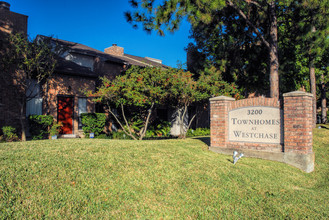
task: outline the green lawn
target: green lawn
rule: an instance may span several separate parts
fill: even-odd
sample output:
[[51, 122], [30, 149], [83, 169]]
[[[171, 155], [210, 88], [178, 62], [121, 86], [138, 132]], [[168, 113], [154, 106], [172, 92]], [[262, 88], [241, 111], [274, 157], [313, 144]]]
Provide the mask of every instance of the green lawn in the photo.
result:
[[30, 141], [25, 143], [0, 143], [0, 219], [13, 218], [19, 219], [24, 218], [33, 219], [37, 218], [72, 219], [80, 218], [89, 219], [103, 218], [122, 219], [214, 219], [225, 218], [244, 219], [255, 218], [268, 219], [272, 218], [287, 219], [329, 219], [329, 129], [314, 129], [314, 148], [316, 156], [315, 171], [308, 174], [286, 164], [258, 159], [243, 158], [233, 167], [231, 156], [221, 155], [208, 151], [206, 143], [210, 138], [177, 140], [140, 141], [85, 139]]

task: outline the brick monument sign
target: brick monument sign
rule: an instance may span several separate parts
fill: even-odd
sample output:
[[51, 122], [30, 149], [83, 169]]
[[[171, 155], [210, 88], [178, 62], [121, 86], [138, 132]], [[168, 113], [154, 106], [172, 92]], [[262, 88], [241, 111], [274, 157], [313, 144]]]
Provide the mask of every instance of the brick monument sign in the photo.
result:
[[243, 152], [246, 157], [254, 157], [283, 162], [296, 167], [306, 172], [312, 172], [314, 169], [314, 154], [312, 148], [313, 141], [312, 136], [312, 94], [298, 91], [283, 94], [283, 103], [274, 98], [266, 98], [262, 97], [245, 99], [236, 101], [232, 98], [224, 96], [215, 97], [210, 99], [210, 119], [211, 139], [210, 150], [220, 153], [231, 154], [235, 151]]

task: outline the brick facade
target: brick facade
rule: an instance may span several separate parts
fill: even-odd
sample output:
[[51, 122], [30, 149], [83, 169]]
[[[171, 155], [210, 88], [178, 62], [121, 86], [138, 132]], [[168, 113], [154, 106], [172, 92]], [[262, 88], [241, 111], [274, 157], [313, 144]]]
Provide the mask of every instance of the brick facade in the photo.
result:
[[[212, 98], [210, 100], [210, 121], [211, 137], [210, 150], [221, 153], [230, 154], [235, 150], [242, 152], [247, 156], [256, 157], [284, 162], [290, 164], [308, 172], [314, 171], [314, 154], [312, 150], [312, 94], [297, 91], [295, 92], [287, 93], [283, 95], [284, 99], [283, 103], [274, 98], [268, 98], [262, 97], [246, 99], [235, 101], [235, 99], [223, 96]], [[271, 144], [229, 141], [228, 136], [228, 117], [230, 110], [254, 106], [279, 108], [282, 110], [281, 119], [281, 128], [282, 144]]]
[[260, 97], [256, 98], [252, 98], [235, 101], [235, 99], [223, 96], [210, 99], [211, 111], [210, 119], [211, 135], [211, 146], [216, 147], [220, 147], [236, 149], [253, 149], [267, 151], [271, 151], [282, 152], [282, 146], [275, 144], [262, 144], [258, 143], [256, 144], [252, 143], [234, 142], [228, 142], [228, 115], [229, 111], [239, 108], [254, 106], [275, 107], [280, 108], [280, 102], [276, 99]]
[[[88, 90], [95, 91], [95, 79], [86, 77], [76, 76], [70, 76], [58, 73], [47, 80], [47, 83], [42, 86], [43, 92], [43, 114], [52, 115], [57, 120], [58, 102], [58, 96], [73, 97], [73, 113], [72, 117], [73, 121], [73, 134], [80, 135], [83, 133], [78, 127], [79, 118], [78, 105], [78, 98], [86, 98], [82, 90]], [[92, 98], [88, 98], [87, 105], [87, 112], [94, 112], [95, 106], [91, 99]]]
[[[1, 78], [9, 78], [9, 80], [0, 80], [0, 128], [9, 125], [15, 127], [19, 133], [21, 129], [20, 121], [26, 122], [25, 114], [40, 114], [40, 98], [42, 98], [42, 113], [54, 116], [57, 120], [58, 109], [59, 103], [70, 103], [69, 107], [71, 112], [71, 100], [73, 99], [73, 111], [72, 115], [73, 125], [72, 133], [78, 136], [81, 132], [78, 127], [79, 117], [78, 106], [79, 98], [86, 98], [81, 90], [91, 90], [95, 91], [101, 82], [100, 77], [106, 77], [111, 80], [123, 73], [130, 65], [145, 66], [153, 66], [165, 69], [167, 66], [163, 65], [160, 60], [149, 58], [145, 58], [124, 54], [124, 47], [119, 47], [115, 44], [105, 50], [105, 53], [81, 44], [53, 38], [52, 40], [57, 44], [68, 50], [58, 57], [55, 71], [46, 83], [39, 85], [42, 92], [38, 96], [38, 100], [38, 104], [31, 102], [27, 103], [28, 107], [28, 112], [26, 109], [25, 103], [16, 101], [25, 96], [25, 91], [19, 91], [12, 78], [10, 78], [12, 73], [6, 73], [0, 68]], [[27, 33], [27, 22], [28, 16], [23, 15], [10, 11], [10, 5], [5, 2], [0, 2], [0, 56], [8, 46], [8, 42], [3, 41], [8, 34], [20, 32]], [[95, 107], [89, 98], [87, 104], [87, 112], [95, 112]], [[70, 120], [67, 124], [71, 127], [71, 122], [69, 116], [72, 112], [65, 114], [65, 119]], [[36, 37], [41, 41], [45, 36], [40, 35]], [[24, 103], [23, 112], [18, 105]], [[86, 104], [81, 100], [82, 106]], [[65, 133], [71, 133], [71, 129], [70, 130]], [[22, 72], [21, 76], [25, 77]], [[69, 101], [61, 101], [65, 99]]]
[[122, 47], [120, 47], [115, 44], [114, 43], [111, 47], [104, 49], [104, 51], [105, 53], [117, 56], [123, 56], [124, 54], [124, 48]]
[[9, 34], [14, 33], [19, 33], [19, 32], [23, 33], [27, 33], [27, 24], [28, 16], [13, 12], [8, 9], [0, 8], [0, 32]]
[[307, 93], [303, 92], [291, 92], [283, 95], [284, 97], [284, 151], [287, 152], [307, 154], [312, 152], [313, 139], [312, 134], [313, 125], [312, 120], [312, 102], [313, 98], [312, 94]]
[[235, 99], [223, 96], [222, 96], [210, 99], [210, 117], [211, 139], [211, 146], [216, 147], [221, 147], [226, 148], [228, 143], [228, 114], [229, 110], [231, 107], [232, 103]]
[[[16, 74], [14, 70], [8, 72], [2, 69], [0, 69], [0, 129], [0, 134], [2, 126], [10, 126], [15, 127], [19, 134], [21, 126], [20, 119], [21, 112], [20, 103], [21, 103], [20, 98], [25, 95], [25, 91], [22, 91], [17, 85], [14, 80], [14, 74]], [[10, 35], [8, 34], [20, 33], [27, 34], [27, 24], [28, 16], [17, 13], [10, 11], [10, 4], [3, 2], [0, 8], [0, 56], [8, 47], [7, 43], [5, 39]], [[23, 109], [23, 115], [25, 115], [25, 109]], [[6, 7], [2, 7], [4, 3]]]

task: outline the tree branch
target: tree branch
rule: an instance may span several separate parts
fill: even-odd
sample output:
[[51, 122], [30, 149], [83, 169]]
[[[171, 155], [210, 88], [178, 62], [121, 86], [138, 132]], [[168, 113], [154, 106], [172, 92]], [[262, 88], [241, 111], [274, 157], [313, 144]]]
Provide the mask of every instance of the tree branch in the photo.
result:
[[195, 117], [196, 117], [197, 113], [195, 113], [191, 119], [188, 125], [187, 130], [188, 131], [189, 127], [190, 129], [191, 124]]
[[186, 134], [185, 136], [186, 132], [184, 128], [184, 121], [187, 110], [187, 106], [185, 103], [184, 108], [184, 109], [181, 120], [179, 121], [181, 121], [180, 124], [180, 134], [183, 135], [183, 138], [187, 137], [186, 136]]
[[251, 27], [256, 34], [262, 41], [268, 49], [271, 49], [269, 42], [267, 41], [254, 24], [253, 25], [241, 9], [236, 6], [231, 0], [227, 0], [229, 6], [233, 7], [241, 16], [244, 20], [245, 18], [246, 23]]
[[112, 111], [109, 105], [108, 105], [109, 107], [109, 111], [116, 120], [117, 122], [123, 130], [125, 134], [126, 134], [131, 137], [135, 140], [137, 139], [132, 135], [127, 132], [124, 128], [124, 127], [114, 113], [113, 111], [112, 113]]
[[128, 130], [131, 136], [133, 136], [133, 135], [129, 126], [129, 124], [125, 116], [123, 104], [121, 102], [120, 106], [121, 104], [122, 115], [125, 122]]
[[242, 0], [248, 4], [252, 4], [256, 6], [263, 11], [264, 11], [261, 5], [257, 2], [249, 0]]
[[142, 140], [145, 135], [145, 134], [147, 130], [147, 128], [151, 114], [154, 106], [154, 102], [152, 102], [152, 104], [149, 110], [148, 111], [148, 115], [144, 126], [142, 130], [141, 135], [139, 139], [140, 140]]

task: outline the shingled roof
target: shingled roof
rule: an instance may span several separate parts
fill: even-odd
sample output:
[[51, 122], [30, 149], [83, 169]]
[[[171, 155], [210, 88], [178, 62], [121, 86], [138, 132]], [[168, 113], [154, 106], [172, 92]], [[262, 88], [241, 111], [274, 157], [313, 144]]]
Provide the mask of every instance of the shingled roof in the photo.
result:
[[153, 58], [145, 58], [137, 56], [126, 54], [122, 55], [124, 56], [120, 56], [110, 55], [124, 60], [126, 60], [124, 61], [131, 65], [142, 66], [148, 66], [164, 68], [166, 69], [170, 67], [165, 65], [164, 65], [161, 63], [152, 61], [156, 59], [150, 60]]
[[[115, 57], [98, 50], [82, 44], [68, 41], [54, 38], [51, 40], [53, 40], [59, 44], [64, 46], [67, 47], [70, 52], [82, 54], [92, 56], [103, 58], [105, 61], [109, 61], [121, 64], [126, 64], [124, 60]], [[41, 37], [45, 37], [46, 36], [38, 35]]]
[[[121, 55], [123, 56], [119, 56], [111, 54], [106, 53], [101, 51], [82, 44], [68, 41], [59, 39], [53, 38], [54, 41], [59, 43], [61, 45], [68, 47], [69, 51], [72, 53], [77, 53], [91, 56], [100, 57], [103, 61], [108, 62], [112, 62], [121, 64], [126, 65], [149, 66], [151, 66], [163, 68], [169, 68], [169, 66], [164, 65], [160, 62], [156, 62], [157, 60], [158, 59], [149, 58], [145, 57], [145, 58], [137, 56], [126, 54]], [[37, 36], [42, 38], [47, 36], [39, 35]]]
[[98, 77], [95, 73], [88, 68], [86, 67], [81, 66], [73, 62], [60, 57], [57, 57], [56, 60], [57, 60], [57, 64], [55, 68], [55, 72], [58, 73], [66, 74], [67, 75], [80, 76], [96, 78]]

